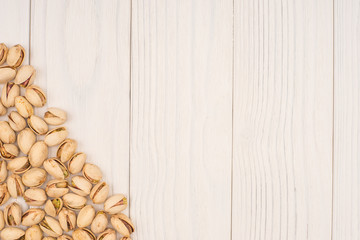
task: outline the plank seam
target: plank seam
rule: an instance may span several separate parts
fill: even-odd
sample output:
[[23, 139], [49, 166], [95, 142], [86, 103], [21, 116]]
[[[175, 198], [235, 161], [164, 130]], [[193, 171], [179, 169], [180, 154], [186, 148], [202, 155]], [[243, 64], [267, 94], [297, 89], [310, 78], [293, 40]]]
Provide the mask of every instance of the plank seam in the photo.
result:
[[234, 155], [234, 80], [235, 50], [235, 4], [235, 0], [232, 1], [233, 5], [232, 28], [232, 33], [233, 37], [232, 42], [232, 118], [231, 127], [232, 131], [231, 142], [232, 149], [231, 150], [231, 188], [230, 211], [231, 209], [230, 218], [230, 240], [232, 240], [232, 235], [233, 235], [232, 231], [233, 225], [233, 175]]

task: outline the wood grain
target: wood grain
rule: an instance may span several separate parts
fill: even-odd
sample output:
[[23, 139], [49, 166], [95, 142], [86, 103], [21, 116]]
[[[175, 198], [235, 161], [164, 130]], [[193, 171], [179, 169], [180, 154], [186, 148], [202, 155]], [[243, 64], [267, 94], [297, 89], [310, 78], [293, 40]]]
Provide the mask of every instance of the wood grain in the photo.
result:
[[278, 0], [262, 1], [236, 0], [234, 8], [234, 39], [235, 43], [234, 74], [234, 145], [233, 186], [233, 210], [232, 239], [331, 239], [332, 189], [332, 144], [333, 42], [333, 8], [331, 0], [282, 1]]
[[334, 191], [333, 224], [333, 239], [336, 240], [360, 239], [360, 178], [359, 174], [360, 168], [360, 155], [359, 148], [360, 126], [360, 69], [360, 24], [359, 20], [360, 8], [360, 2], [356, 0], [343, 1], [335, 0], [335, 36], [334, 40], [335, 54], [335, 62], [334, 69], [335, 73], [334, 84], [335, 88], [334, 97], [335, 102], [334, 109]]
[[167, 239], [230, 239], [231, 217], [231, 162], [232, 110], [232, 0], [218, 1], [163, 0], [157, 1], [135, 0], [132, 3], [132, 50], [131, 157], [131, 206], [131, 215], [137, 228], [133, 238], [150, 240]]

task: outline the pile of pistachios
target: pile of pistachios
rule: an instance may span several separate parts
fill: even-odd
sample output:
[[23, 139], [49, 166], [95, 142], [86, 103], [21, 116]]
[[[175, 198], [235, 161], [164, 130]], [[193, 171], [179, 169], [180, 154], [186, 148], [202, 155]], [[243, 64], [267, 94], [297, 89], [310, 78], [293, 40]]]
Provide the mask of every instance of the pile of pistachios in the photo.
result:
[[[4, 240], [16, 240], [20, 239], [33, 240], [49, 239], [68, 240], [115, 240], [118, 232], [122, 240], [131, 240], [130, 236], [134, 229], [133, 223], [125, 214], [121, 213], [127, 206], [127, 199], [122, 193], [109, 196], [109, 185], [102, 180], [102, 173], [99, 167], [86, 161], [87, 155], [82, 152], [77, 152], [77, 141], [69, 138], [67, 129], [63, 125], [67, 119], [67, 115], [64, 110], [57, 108], [48, 108], [43, 117], [34, 114], [35, 107], [44, 107], [47, 101], [46, 95], [40, 87], [33, 84], [36, 74], [35, 68], [30, 65], [22, 65], [25, 58], [25, 49], [20, 45], [16, 45], [8, 49], [6, 44], [0, 43], [0, 84], [4, 84], [0, 99], [0, 117], [8, 114], [7, 121], [0, 121], [0, 205], [6, 204], [10, 198], [18, 199], [23, 198], [27, 205], [27, 210], [23, 213], [21, 205], [15, 200], [7, 205], [0, 213], [0, 237]], [[51, 147], [57, 148], [56, 156], [49, 157]], [[92, 204], [101, 204], [103, 210], [96, 211]]]

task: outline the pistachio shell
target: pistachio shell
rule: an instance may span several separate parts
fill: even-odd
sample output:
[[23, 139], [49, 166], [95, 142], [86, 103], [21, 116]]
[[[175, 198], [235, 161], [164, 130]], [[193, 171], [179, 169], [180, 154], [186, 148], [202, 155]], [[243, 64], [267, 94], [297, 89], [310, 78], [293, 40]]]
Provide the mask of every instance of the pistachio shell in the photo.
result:
[[3, 105], [0, 101], [0, 116], [4, 116], [7, 112], [7, 107], [6, 109], [4, 105], [3, 107]]
[[36, 141], [36, 135], [28, 128], [26, 128], [19, 132], [19, 133], [17, 137], [17, 141], [20, 151], [24, 153], [24, 154], [28, 154], [31, 148], [32, 148]]
[[8, 107], [13, 107], [15, 104], [15, 98], [20, 95], [20, 87], [14, 83], [12, 82], [7, 82], [4, 86], [2, 90], [1, 99], [1, 101], [4, 106], [5, 107], [10, 108]]
[[71, 157], [71, 158], [68, 163], [68, 168], [70, 173], [75, 174], [76, 174], [82, 171], [84, 165], [86, 161], [87, 155], [84, 153], [80, 152], [75, 154]]
[[23, 196], [25, 189], [25, 188], [23, 184], [20, 176], [15, 174], [13, 174], [8, 177], [7, 182], [8, 190], [11, 196], [11, 197], [16, 198], [20, 196]]
[[45, 216], [45, 217], [40, 223], [40, 227], [44, 233], [48, 234], [50, 236], [55, 237], [59, 237], [63, 232], [59, 223], [57, 220], [51, 217], [47, 216]]
[[37, 225], [33, 225], [35, 226], [32, 226], [26, 230], [25, 235], [25, 240], [41, 240], [43, 236], [43, 234], [39, 226]]
[[35, 115], [33, 115], [29, 117], [27, 121], [28, 123], [28, 125], [33, 132], [39, 135], [43, 135], [47, 133], [48, 129], [48, 126], [45, 121], [41, 118]]
[[26, 98], [33, 106], [37, 107], [41, 107], [45, 105], [47, 101], [46, 96], [46, 95], [42, 89], [38, 86], [34, 85], [30, 85], [32, 86], [27, 87], [25, 92], [25, 96]]
[[79, 228], [75, 230], [72, 234], [74, 240], [96, 240], [96, 238], [94, 234], [88, 229], [84, 228]]
[[91, 191], [92, 185], [86, 178], [79, 176], [74, 176], [71, 180], [71, 184], [69, 187], [72, 192], [81, 196], [85, 196], [89, 195], [90, 191]]
[[44, 209], [47, 214], [53, 217], [56, 217], [59, 213], [63, 207], [63, 200], [61, 198], [57, 198], [52, 200], [48, 199], [46, 203]]
[[46, 171], [52, 176], [57, 179], [64, 179], [68, 177], [69, 175], [69, 173], [66, 167], [62, 162], [55, 158], [51, 158], [44, 161], [43, 165]]
[[108, 229], [106, 230], [98, 236], [97, 240], [116, 240], [116, 232], [112, 229]]
[[33, 83], [36, 76], [36, 71], [33, 66], [29, 65], [25, 65], [20, 68], [17, 73], [14, 81], [15, 83], [20, 85], [20, 86], [25, 88], [29, 86]]
[[17, 112], [16, 111], [12, 111], [8, 116], [8, 121], [10, 126], [13, 130], [18, 132], [19, 131], [23, 130], [26, 126], [26, 122], [24, 118]]
[[84, 177], [92, 183], [95, 184], [99, 182], [102, 178], [102, 173], [99, 167], [93, 164], [87, 163], [86, 163], [83, 168], [82, 171]]
[[50, 180], [47, 184], [46, 188], [46, 192], [49, 197], [54, 197], [56, 198], [61, 197], [69, 192], [68, 183], [66, 180], [58, 179], [53, 179], [55, 180]]
[[64, 127], [60, 127], [49, 131], [45, 136], [45, 143], [49, 146], [54, 146], [59, 144], [65, 140], [68, 134], [68, 132], [66, 128]]
[[85, 207], [81, 209], [78, 215], [77, 222], [77, 226], [80, 228], [84, 228], [90, 225], [92, 222], [95, 216], [95, 210], [93, 206], [91, 205], [86, 205]]
[[106, 228], [108, 224], [108, 220], [105, 212], [103, 211], [98, 211], [91, 225], [91, 231], [96, 234], [103, 232]]
[[57, 240], [53, 237], [46, 237], [41, 240]]
[[122, 236], [130, 236], [134, 231], [134, 226], [132, 222], [126, 215], [122, 214], [116, 214], [111, 217], [111, 223], [115, 230], [119, 232]]
[[45, 216], [45, 211], [39, 208], [30, 208], [23, 214], [22, 219], [22, 223], [20, 223], [24, 226], [31, 226], [37, 224], [41, 222]]
[[7, 160], [13, 159], [17, 157], [19, 153], [19, 150], [16, 145], [12, 144], [0, 144], [0, 153], [3, 158]]
[[31, 168], [31, 169], [24, 173], [22, 177], [22, 181], [25, 186], [30, 187], [38, 187], [42, 185], [46, 180], [47, 175], [45, 170], [40, 168]]
[[21, 174], [29, 170], [31, 167], [30, 163], [27, 157], [19, 157], [14, 159], [8, 163], [7, 169], [16, 174]]
[[25, 231], [22, 230], [22, 229], [15, 227], [7, 227], [2, 230], [0, 236], [2, 240], [22, 240], [24, 235], [25, 235]]
[[4, 204], [9, 200], [10, 196], [10, 195], [7, 188], [7, 184], [5, 183], [1, 184], [0, 185], [0, 206]]
[[62, 235], [58, 237], [57, 240], [73, 240], [71, 236], [66, 235]]
[[12, 47], [8, 50], [7, 59], [7, 61], [6, 59], [8, 65], [17, 68], [15, 67], [19, 67], [22, 63], [25, 57], [25, 49], [19, 44]]
[[3, 43], [1, 43], [0, 46], [0, 65], [2, 65], [6, 60], [8, 52], [8, 50], [7, 46]]
[[7, 82], [15, 78], [16, 74], [16, 70], [12, 67], [8, 66], [2, 66], [4, 67], [0, 67], [0, 83], [2, 84]]
[[0, 231], [4, 228], [5, 224], [4, 215], [3, 211], [0, 210]]
[[16, 226], [20, 224], [21, 223], [22, 211], [20, 205], [14, 202], [10, 204], [5, 207], [4, 212], [5, 223], [9, 226]]
[[104, 205], [104, 209], [107, 213], [112, 214], [120, 213], [122, 211], [127, 208], [127, 198], [122, 194], [117, 194], [110, 197], [105, 201]]
[[33, 167], [38, 167], [42, 166], [45, 160], [48, 156], [48, 147], [45, 143], [44, 141], [38, 141], [32, 146], [28, 154], [29, 159], [30, 163]]
[[48, 108], [44, 115], [44, 120], [50, 125], [60, 125], [66, 122], [67, 116], [66, 112], [58, 108]]
[[133, 240], [129, 237], [123, 237], [119, 240]]
[[28, 102], [26, 98], [22, 96], [17, 96], [15, 99], [15, 106], [17, 110], [17, 111], [22, 117], [27, 118], [33, 115], [34, 111], [32, 105]]
[[16, 135], [14, 131], [6, 121], [0, 121], [0, 140], [4, 143], [14, 143], [16, 139]]
[[90, 193], [90, 199], [94, 202], [92, 203], [99, 204], [105, 202], [105, 201], [108, 196], [109, 190], [109, 185], [104, 182], [99, 182], [99, 183], [95, 185], [92, 189]]
[[44, 190], [40, 188], [28, 188], [24, 193], [24, 198], [26, 203], [31, 206], [42, 206], [45, 202], [47, 199], [46, 194]]
[[68, 193], [63, 196], [64, 207], [65, 206], [70, 209], [75, 210], [79, 210], [83, 208], [86, 204], [87, 199], [86, 198], [73, 193]]
[[71, 139], [65, 139], [59, 146], [57, 152], [57, 158], [61, 160], [63, 162], [67, 162], [73, 156], [75, 152], [77, 147], [77, 143], [75, 140]]
[[75, 229], [76, 227], [76, 216], [75, 212], [69, 209], [65, 208], [63, 208], [59, 213], [58, 219], [59, 217], [59, 222], [62, 228], [65, 232], [68, 232]]
[[0, 160], [0, 182], [4, 182], [6, 180], [7, 176], [7, 170], [6, 161], [4, 160]]

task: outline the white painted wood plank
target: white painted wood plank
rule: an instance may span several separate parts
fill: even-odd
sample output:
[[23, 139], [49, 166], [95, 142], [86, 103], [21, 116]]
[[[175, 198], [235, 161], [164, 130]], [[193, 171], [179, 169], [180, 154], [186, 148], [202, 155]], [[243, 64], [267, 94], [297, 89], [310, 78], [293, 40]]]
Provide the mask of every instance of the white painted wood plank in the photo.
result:
[[334, 41], [335, 53], [335, 75], [334, 84], [335, 88], [334, 97], [334, 192], [333, 215], [333, 240], [340, 240], [360, 239], [360, 234], [360, 164], [359, 139], [360, 135], [360, 69], [360, 24], [359, 20], [360, 8], [360, 1], [356, 0], [341, 1], [335, 0], [335, 36]]
[[331, 0], [282, 1], [278, 0], [263, 1], [235, 0], [235, 18], [234, 29], [235, 33], [234, 92], [234, 151], [233, 180], [233, 212], [232, 239], [331, 239], [332, 190], [332, 160], [333, 56], [333, 5]]
[[70, 133], [70, 137], [78, 140], [78, 150], [85, 152], [88, 156], [88, 161], [97, 164], [102, 170], [106, 180], [110, 185], [113, 193], [122, 193], [129, 194], [129, 116], [130, 64], [130, 0], [120, 1], [113, 0], [105, 1], [56, 1], [32, 0], [31, 41], [31, 62], [38, 70], [37, 82], [40, 86], [45, 88], [48, 95], [48, 106], [59, 107], [68, 111], [68, 120], [66, 124]]
[[131, 216], [135, 222], [137, 229], [133, 239], [157, 240], [162, 239], [230, 239], [231, 215], [231, 186], [232, 88], [232, 0], [218, 1], [199, 0], [169, 1], [162, 0], [158, 1], [132, 0], [132, 54], [131, 165], [130, 170], [131, 188]]

